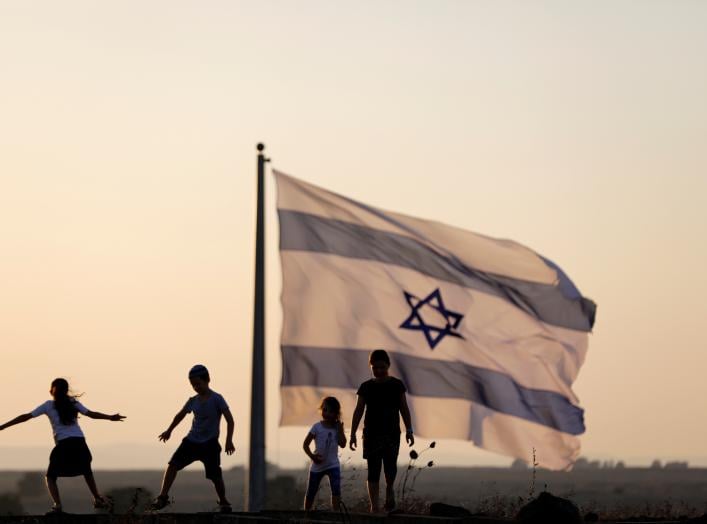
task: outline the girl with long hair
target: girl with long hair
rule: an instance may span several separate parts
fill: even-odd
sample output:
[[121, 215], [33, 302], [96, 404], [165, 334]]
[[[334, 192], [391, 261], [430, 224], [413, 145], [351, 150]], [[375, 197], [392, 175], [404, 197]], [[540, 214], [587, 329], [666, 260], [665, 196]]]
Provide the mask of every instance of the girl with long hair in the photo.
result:
[[46, 484], [53, 503], [51, 513], [62, 513], [62, 506], [57, 484], [57, 477], [83, 476], [93, 497], [93, 507], [99, 509], [107, 509], [110, 505], [109, 500], [102, 496], [97, 488], [91, 467], [92, 457], [78, 422], [78, 413], [90, 418], [114, 421], [121, 421], [127, 417], [117, 414], [109, 415], [89, 410], [70, 391], [68, 382], [62, 378], [58, 378], [51, 382], [50, 392], [52, 399], [45, 402], [29, 413], [20, 415], [0, 426], [0, 431], [42, 415], [47, 415], [51, 424], [56, 445], [50, 455], [50, 461], [46, 476]]

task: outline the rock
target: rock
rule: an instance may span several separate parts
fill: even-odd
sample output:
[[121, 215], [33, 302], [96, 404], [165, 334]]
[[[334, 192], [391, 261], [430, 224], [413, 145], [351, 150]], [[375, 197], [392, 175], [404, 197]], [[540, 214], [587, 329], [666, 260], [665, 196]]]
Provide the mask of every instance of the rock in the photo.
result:
[[583, 520], [576, 505], [568, 500], [557, 497], [547, 492], [542, 492], [539, 496], [521, 508], [516, 517], [516, 521], [526, 524], [582, 524]]

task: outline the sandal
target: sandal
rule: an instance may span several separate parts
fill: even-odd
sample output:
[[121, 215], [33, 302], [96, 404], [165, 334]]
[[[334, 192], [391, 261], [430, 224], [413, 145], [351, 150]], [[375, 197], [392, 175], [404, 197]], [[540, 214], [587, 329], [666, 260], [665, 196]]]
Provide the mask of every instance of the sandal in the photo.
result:
[[166, 507], [172, 503], [168, 495], [160, 495], [154, 499], [151, 504], [150, 507], [151, 510], [160, 510]]

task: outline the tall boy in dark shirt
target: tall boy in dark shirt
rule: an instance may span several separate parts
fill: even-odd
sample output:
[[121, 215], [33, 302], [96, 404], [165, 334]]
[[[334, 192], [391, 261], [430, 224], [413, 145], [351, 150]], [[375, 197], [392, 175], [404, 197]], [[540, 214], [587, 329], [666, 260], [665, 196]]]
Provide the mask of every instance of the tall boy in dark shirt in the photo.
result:
[[357, 445], [356, 432], [365, 409], [363, 436], [363, 455], [368, 464], [368, 476], [367, 483], [371, 513], [378, 512], [379, 496], [379, 483], [381, 468], [383, 466], [386, 482], [386, 499], [384, 507], [385, 511], [391, 511], [395, 508], [394, 485], [397, 469], [397, 460], [400, 443], [400, 425], [399, 420], [401, 414], [406, 428], [406, 440], [411, 447], [414, 443], [414, 439], [410, 413], [405, 396], [406, 388], [402, 381], [389, 375], [390, 359], [386, 351], [379, 349], [372, 352], [369, 358], [369, 362], [374, 378], [362, 383], [357, 392], [358, 399], [351, 424], [350, 449], [355, 450]]

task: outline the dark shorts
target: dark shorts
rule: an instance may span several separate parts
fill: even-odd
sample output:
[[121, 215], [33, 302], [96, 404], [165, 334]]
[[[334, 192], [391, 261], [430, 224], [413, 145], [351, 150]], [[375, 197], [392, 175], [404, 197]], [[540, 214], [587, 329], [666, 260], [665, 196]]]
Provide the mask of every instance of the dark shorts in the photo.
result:
[[211, 480], [216, 480], [222, 477], [222, 473], [220, 465], [220, 457], [221, 447], [217, 439], [213, 439], [203, 443], [199, 443], [193, 442], [185, 438], [175, 452], [169, 462], [169, 464], [180, 470], [192, 463], [196, 461], [203, 462], [205, 469], [205, 477]]
[[328, 475], [331, 489], [331, 496], [341, 496], [341, 478], [340, 467], [338, 466], [317, 472], [310, 471], [306, 495], [307, 500], [313, 500], [315, 497], [322, 479]]
[[91, 467], [92, 456], [89, 449], [86, 444], [85, 438], [81, 437], [70, 437], [58, 441], [50, 454], [50, 461], [46, 476], [55, 479], [59, 477], [71, 477], [89, 474], [92, 472]]
[[381, 469], [384, 469], [386, 477], [389, 481], [393, 481], [397, 473], [397, 462], [400, 444], [400, 433], [389, 434], [385, 435], [367, 435], [364, 431], [363, 440], [363, 457], [367, 460], [368, 468], [368, 480], [372, 482], [378, 482], [380, 477]]
[[376, 458], [381, 458], [387, 456], [395, 456], [396, 460], [399, 453], [400, 441], [400, 433], [396, 433], [384, 435], [368, 435], [364, 432], [363, 439], [363, 459]]

